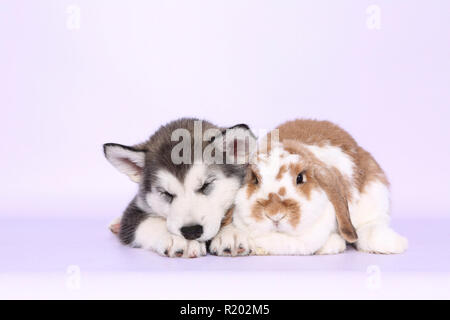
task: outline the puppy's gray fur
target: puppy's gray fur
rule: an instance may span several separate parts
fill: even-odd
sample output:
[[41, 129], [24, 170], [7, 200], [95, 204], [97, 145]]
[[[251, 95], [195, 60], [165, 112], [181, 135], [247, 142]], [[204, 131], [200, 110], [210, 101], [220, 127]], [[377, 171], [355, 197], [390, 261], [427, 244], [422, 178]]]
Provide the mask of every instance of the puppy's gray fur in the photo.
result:
[[[192, 242], [193, 240], [204, 242], [214, 237], [226, 212], [233, 203], [235, 192], [242, 184], [246, 174], [247, 164], [223, 164], [196, 162], [194, 148], [194, 139], [200, 139], [202, 153], [209, 144], [220, 143], [228, 130], [241, 130], [249, 133], [248, 137], [254, 138], [247, 125], [238, 125], [227, 129], [218, 127], [208, 121], [202, 121], [202, 131], [197, 133], [194, 129], [196, 118], [184, 118], [169, 123], [161, 127], [145, 142], [132, 146], [109, 143], [104, 145], [105, 156], [118, 170], [126, 174], [139, 185], [137, 194], [127, 207], [121, 218], [119, 236], [122, 243], [154, 250], [161, 254], [170, 255], [171, 250], [177, 256], [183, 251], [190, 251], [189, 246], [196, 247]], [[172, 150], [180, 141], [172, 141], [172, 133], [177, 129], [185, 129], [191, 136], [190, 163], [175, 164], [172, 160]], [[217, 129], [221, 134], [203, 142], [202, 136], [208, 129]], [[196, 234], [181, 232], [182, 228], [194, 228], [195, 225], [198, 229]], [[174, 249], [175, 243], [180, 247], [177, 253]], [[209, 191], [201, 190], [205, 184]], [[236, 142], [224, 142], [232, 145]], [[167, 192], [168, 187], [173, 194]], [[222, 152], [227, 152], [227, 146]], [[162, 237], [156, 237], [160, 232]], [[202, 254], [196, 251], [197, 256]], [[200, 188], [196, 187], [198, 181]], [[149, 235], [153, 232], [155, 236]], [[205, 180], [210, 179], [211, 183]]]

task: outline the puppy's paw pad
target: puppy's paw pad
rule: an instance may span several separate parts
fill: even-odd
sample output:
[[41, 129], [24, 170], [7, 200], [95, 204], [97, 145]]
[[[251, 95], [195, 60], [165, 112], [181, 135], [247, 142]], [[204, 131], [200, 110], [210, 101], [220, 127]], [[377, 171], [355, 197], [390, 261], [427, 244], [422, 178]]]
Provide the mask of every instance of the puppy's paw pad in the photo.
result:
[[240, 241], [239, 245], [237, 247], [236, 251], [237, 255], [242, 256], [250, 255], [252, 252], [252, 250], [251, 250], [247, 240], [245, 238], [245, 240], [241, 238]]
[[237, 254], [241, 255], [239, 254], [244, 254], [246, 250], [242, 244], [238, 246], [237, 253]]
[[184, 250], [178, 250], [175, 252], [175, 256], [178, 257], [182, 257], [184, 252]]

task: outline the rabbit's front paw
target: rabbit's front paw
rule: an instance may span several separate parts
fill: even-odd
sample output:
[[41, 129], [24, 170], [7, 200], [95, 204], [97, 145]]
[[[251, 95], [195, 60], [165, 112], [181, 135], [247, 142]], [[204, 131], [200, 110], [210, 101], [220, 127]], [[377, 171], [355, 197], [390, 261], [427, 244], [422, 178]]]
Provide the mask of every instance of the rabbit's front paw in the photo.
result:
[[346, 243], [344, 239], [339, 235], [335, 233], [332, 233], [324, 245], [315, 254], [323, 255], [336, 254], [343, 252], [346, 248]]
[[247, 236], [242, 232], [230, 225], [224, 227], [212, 241], [210, 246], [210, 250], [211, 254], [215, 255], [224, 256], [243, 256], [248, 255], [252, 253]]

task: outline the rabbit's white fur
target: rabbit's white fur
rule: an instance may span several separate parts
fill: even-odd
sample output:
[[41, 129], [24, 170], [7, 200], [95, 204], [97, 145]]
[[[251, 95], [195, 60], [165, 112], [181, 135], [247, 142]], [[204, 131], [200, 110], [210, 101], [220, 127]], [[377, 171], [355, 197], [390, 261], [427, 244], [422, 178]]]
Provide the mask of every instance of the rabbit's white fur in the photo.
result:
[[[317, 134], [315, 126], [329, 126], [348, 139], [350, 147], [355, 149], [354, 154], [327, 140], [327, 133], [321, 135], [319, 139], [307, 139], [299, 133], [299, 139], [285, 139], [281, 136], [281, 143], [272, 145], [269, 152], [259, 152], [255, 157], [252, 168], [257, 174], [257, 183], [248, 182], [237, 193], [233, 215], [233, 222], [223, 228], [211, 243], [210, 252], [220, 255], [290, 255], [335, 254], [344, 251], [346, 247], [346, 241], [355, 242], [358, 250], [374, 253], [392, 254], [404, 252], [407, 247], [407, 240], [389, 227], [389, 214], [390, 206], [388, 185], [383, 173], [371, 156], [358, 146], [345, 131], [327, 122], [297, 120], [287, 124], [291, 126], [310, 125], [312, 134]], [[336, 218], [337, 213], [335, 203], [331, 201], [338, 189], [329, 191], [323, 184], [316, 182], [321, 170], [334, 170], [334, 177], [346, 192], [346, 206], [355, 234], [343, 232]], [[299, 186], [295, 182], [297, 173], [293, 168], [299, 168], [307, 170], [303, 176], [305, 181]], [[362, 183], [356, 180], [357, 170], [367, 170]], [[303, 152], [293, 152], [289, 145], [299, 147]], [[366, 164], [359, 160], [360, 155], [365, 156]], [[311, 165], [311, 158], [315, 164]], [[364, 165], [371, 167], [360, 167]]]

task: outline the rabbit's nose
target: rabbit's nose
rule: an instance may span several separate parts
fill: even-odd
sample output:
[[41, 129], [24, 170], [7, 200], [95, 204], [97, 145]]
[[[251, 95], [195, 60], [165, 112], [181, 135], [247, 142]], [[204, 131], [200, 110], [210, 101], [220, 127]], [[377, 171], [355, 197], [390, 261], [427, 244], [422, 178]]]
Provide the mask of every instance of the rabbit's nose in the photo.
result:
[[282, 219], [286, 217], [286, 214], [278, 213], [274, 215], [267, 215], [266, 213], [266, 217], [273, 221], [275, 223], [277, 223], [282, 220]]

